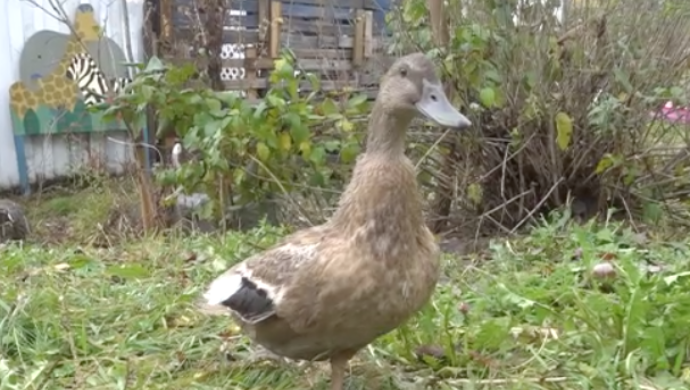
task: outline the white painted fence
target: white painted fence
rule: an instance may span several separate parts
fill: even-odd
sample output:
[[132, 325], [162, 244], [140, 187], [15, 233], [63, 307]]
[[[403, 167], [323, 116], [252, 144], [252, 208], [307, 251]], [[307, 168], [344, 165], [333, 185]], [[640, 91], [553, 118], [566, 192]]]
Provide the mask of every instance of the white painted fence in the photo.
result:
[[[0, 0], [0, 56], [6, 59], [0, 62], [0, 189], [6, 189], [18, 186], [20, 182], [20, 175], [17, 162], [9, 105], [9, 87], [19, 79], [19, 56], [26, 40], [37, 31], [46, 30], [69, 33], [69, 28], [50, 14], [54, 12], [50, 0]], [[124, 141], [124, 136], [120, 133], [96, 133], [90, 134], [34, 136], [25, 138], [25, 150], [29, 181], [35, 183], [42, 180], [69, 175], [85, 165], [93, 163], [97, 155], [110, 170], [116, 172], [121, 171], [125, 163], [133, 159], [127, 146], [109, 139], [115, 138]], [[97, 19], [107, 35], [124, 49], [126, 36], [129, 35], [134, 58], [129, 60], [140, 61], [143, 57], [142, 31], [144, 0], [97, 0], [83, 1], [77, 0], [53, 0], [52, 3], [62, 3], [68, 17], [72, 19], [79, 4], [88, 3], [93, 6]], [[123, 3], [126, 1], [129, 18], [129, 32], [125, 26], [124, 10]]]

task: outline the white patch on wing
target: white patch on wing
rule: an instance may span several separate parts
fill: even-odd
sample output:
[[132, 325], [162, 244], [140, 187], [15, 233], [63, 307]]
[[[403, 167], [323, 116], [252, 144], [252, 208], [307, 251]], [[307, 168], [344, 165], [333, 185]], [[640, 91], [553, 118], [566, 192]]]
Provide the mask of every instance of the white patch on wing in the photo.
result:
[[[253, 263], [250, 258], [247, 262], [241, 263], [232, 269], [212, 281], [204, 295], [207, 305], [213, 306], [219, 305], [238, 291], [242, 286], [242, 278], [247, 278], [252, 282], [260, 289], [266, 291], [267, 295], [273, 302], [274, 306], [278, 306], [282, 300], [289, 286], [279, 285], [272, 284], [254, 277], [251, 268], [253, 266], [262, 267], [261, 262]], [[297, 269], [306, 262], [316, 258], [317, 244], [299, 245], [288, 243], [284, 245], [274, 249], [273, 253], [280, 252], [289, 256], [290, 267]], [[269, 252], [266, 256], [272, 256]]]
[[239, 273], [232, 273], [228, 274], [224, 274], [215, 279], [210, 285], [204, 295], [208, 305], [219, 305], [234, 294], [240, 289], [242, 282], [242, 275]]
[[235, 268], [212, 281], [204, 296], [208, 305], [218, 305], [229, 298], [239, 290], [242, 286], [242, 279], [246, 278], [256, 285], [260, 289], [266, 291], [267, 297], [273, 301], [274, 305], [278, 305], [283, 295], [280, 286], [275, 286], [264, 282], [258, 279], [253, 277], [251, 270], [247, 268], [246, 263], [242, 263]]

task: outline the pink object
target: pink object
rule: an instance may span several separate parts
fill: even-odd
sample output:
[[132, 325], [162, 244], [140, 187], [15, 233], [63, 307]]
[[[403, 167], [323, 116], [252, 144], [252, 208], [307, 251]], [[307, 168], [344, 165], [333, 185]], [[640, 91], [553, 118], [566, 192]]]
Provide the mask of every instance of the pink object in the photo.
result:
[[663, 108], [655, 113], [651, 113], [653, 117], [659, 116], [668, 121], [673, 123], [690, 124], [690, 109], [686, 107], [676, 108], [670, 100], [663, 107]]

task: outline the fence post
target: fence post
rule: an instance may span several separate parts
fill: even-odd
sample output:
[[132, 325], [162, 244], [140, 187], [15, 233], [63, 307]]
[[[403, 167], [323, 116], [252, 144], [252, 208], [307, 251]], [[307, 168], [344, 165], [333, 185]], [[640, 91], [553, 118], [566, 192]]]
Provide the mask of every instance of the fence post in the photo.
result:
[[270, 24], [269, 51], [269, 56], [272, 58], [276, 58], [279, 56], [280, 46], [280, 37], [282, 25], [282, 2], [274, 0], [275, 1], [271, 1], [270, 10]]
[[365, 12], [365, 20], [364, 43], [364, 54], [363, 56], [365, 60], [371, 58], [373, 55], [373, 11], [369, 10]]
[[245, 84], [243, 89], [246, 91], [246, 96], [249, 101], [255, 101], [258, 96], [256, 85], [257, 77], [256, 58], [257, 60], [257, 50], [256, 46], [249, 46], [245, 48], [245, 59], [244, 63], [245, 75]]
[[269, 40], [270, 16], [269, 17], [270, 7], [270, 0], [258, 0], [258, 23], [259, 35], [257, 45], [260, 49], [258, 52], [259, 55], [265, 51]]
[[365, 16], [366, 11], [362, 9], [356, 10], [355, 26], [353, 41], [352, 66], [357, 67], [362, 66], [364, 61], [365, 43], [365, 25], [366, 21]]

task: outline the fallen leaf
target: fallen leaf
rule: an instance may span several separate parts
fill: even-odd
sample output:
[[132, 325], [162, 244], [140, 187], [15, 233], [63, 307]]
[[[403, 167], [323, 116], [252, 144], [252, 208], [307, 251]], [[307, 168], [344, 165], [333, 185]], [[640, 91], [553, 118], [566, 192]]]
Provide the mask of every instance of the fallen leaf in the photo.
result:
[[54, 266], [54, 269], [58, 271], [64, 271], [69, 269], [70, 267], [70, 265], [66, 263], [59, 263]]

